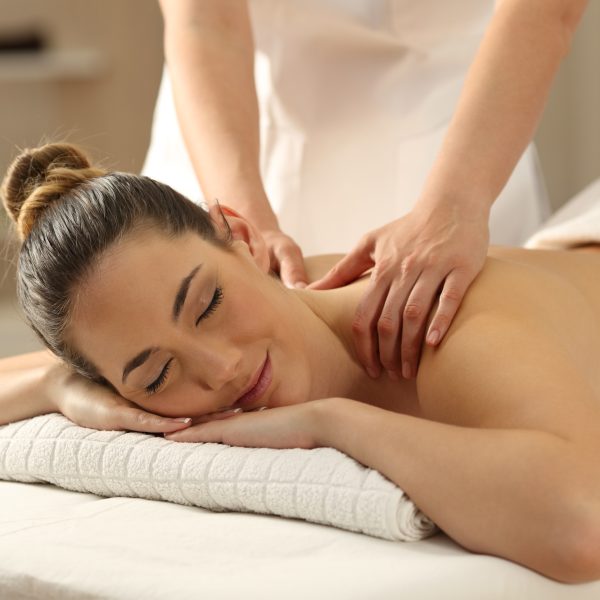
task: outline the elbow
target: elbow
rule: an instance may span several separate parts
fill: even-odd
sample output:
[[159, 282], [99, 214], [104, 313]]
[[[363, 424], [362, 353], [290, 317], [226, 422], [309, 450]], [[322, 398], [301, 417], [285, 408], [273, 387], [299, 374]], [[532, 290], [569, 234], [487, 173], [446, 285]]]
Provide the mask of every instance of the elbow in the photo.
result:
[[546, 568], [542, 569], [542, 574], [564, 583], [585, 583], [600, 580], [600, 507], [596, 503], [594, 511], [586, 512], [585, 516], [581, 515], [583, 503], [575, 506], [571, 511], [565, 510], [560, 524], [554, 529], [556, 533], [553, 537], [553, 546], [548, 553], [551, 557]]

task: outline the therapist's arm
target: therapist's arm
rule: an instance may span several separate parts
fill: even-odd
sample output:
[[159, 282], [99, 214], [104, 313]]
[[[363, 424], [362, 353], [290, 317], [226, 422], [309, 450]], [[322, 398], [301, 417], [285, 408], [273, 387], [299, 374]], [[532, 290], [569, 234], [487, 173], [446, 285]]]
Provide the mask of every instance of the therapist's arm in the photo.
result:
[[272, 267], [279, 271], [282, 279], [288, 285], [306, 281], [301, 252], [293, 240], [280, 231], [277, 219], [270, 205], [262, 183], [259, 165], [259, 115], [254, 76], [254, 43], [246, 0], [159, 0], [165, 23], [164, 38], [165, 55], [172, 81], [176, 109], [183, 136], [196, 174], [207, 202], [212, 203], [215, 199], [235, 209], [257, 226], [265, 238], [270, 251]]
[[[374, 266], [368, 291], [360, 302], [354, 322], [355, 345], [361, 363], [376, 378], [384, 368], [393, 378], [401, 371], [405, 378], [416, 376], [423, 339], [433, 346], [438, 345], [448, 330], [468, 288], [483, 266], [489, 241], [488, 224], [491, 206], [503, 188], [532, 136], [540, 119], [551, 84], [587, 4], [587, 0], [501, 0], [497, 8], [467, 76], [456, 110], [441, 148], [415, 207], [408, 215], [364, 236], [356, 247], [321, 280], [310, 287], [322, 289], [344, 285]], [[439, 292], [439, 306], [430, 325], [426, 330], [426, 318]]]
[[425, 186], [420, 202], [463, 204], [465, 210], [478, 211], [480, 203], [489, 208], [501, 192], [523, 152], [531, 140], [542, 114], [552, 82], [562, 60], [569, 50], [571, 39], [587, 5], [587, 0], [501, 0], [496, 3], [496, 11], [489, 28], [469, 72], [455, 113], [439, 154]]

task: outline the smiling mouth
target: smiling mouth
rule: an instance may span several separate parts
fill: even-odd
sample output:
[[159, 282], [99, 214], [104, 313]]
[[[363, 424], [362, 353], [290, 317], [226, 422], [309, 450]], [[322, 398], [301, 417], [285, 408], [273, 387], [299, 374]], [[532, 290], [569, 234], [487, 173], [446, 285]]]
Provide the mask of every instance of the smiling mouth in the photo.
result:
[[238, 399], [229, 409], [242, 408], [248, 408], [252, 403], [261, 398], [270, 385], [272, 380], [272, 368], [269, 354], [267, 353], [266, 359], [259, 370], [251, 386]]

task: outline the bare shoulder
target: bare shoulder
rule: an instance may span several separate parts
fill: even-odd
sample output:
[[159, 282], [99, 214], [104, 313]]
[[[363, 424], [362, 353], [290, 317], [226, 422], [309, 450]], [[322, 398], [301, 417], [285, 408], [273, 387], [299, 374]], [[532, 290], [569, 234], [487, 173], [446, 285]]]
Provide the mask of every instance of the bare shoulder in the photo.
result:
[[328, 272], [330, 268], [334, 266], [344, 255], [342, 254], [326, 254], [322, 255], [316, 255], [305, 257], [304, 261], [306, 270], [308, 277], [310, 283], [320, 278]]
[[564, 436], [581, 435], [586, 428], [600, 434], [600, 393], [588, 376], [586, 361], [590, 362], [589, 326], [592, 315], [587, 304], [567, 282], [543, 270], [491, 257], [466, 297], [446, 337], [437, 349], [424, 348], [417, 378], [417, 387], [420, 404], [426, 418], [463, 426], [502, 428], [527, 428], [549, 431]]

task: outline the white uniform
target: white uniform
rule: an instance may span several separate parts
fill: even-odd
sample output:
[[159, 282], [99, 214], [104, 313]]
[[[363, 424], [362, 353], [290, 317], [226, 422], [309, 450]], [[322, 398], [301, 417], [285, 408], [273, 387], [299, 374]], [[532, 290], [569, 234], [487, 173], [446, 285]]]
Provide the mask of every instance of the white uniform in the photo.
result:
[[[455, 109], [465, 76], [493, 12], [494, 0], [249, 0], [256, 48], [255, 75], [259, 100], [261, 144], [261, 171], [265, 189], [283, 230], [299, 243], [305, 254], [349, 251], [363, 234], [408, 212], [416, 202]], [[530, 145], [492, 209], [490, 223], [491, 243], [521, 245], [538, 227], [550, 212], [534, 149]], [[156, 108], [150, 149], [142, 173], [167, 183], [195, 201], [204, 200], [184, 146], [174, 108], [168, 72], [165, 67]]]

